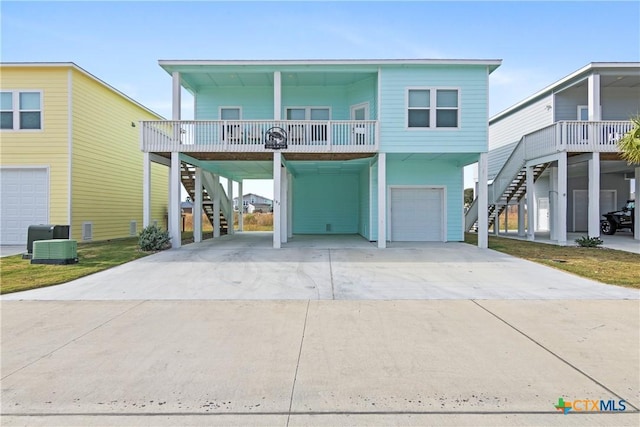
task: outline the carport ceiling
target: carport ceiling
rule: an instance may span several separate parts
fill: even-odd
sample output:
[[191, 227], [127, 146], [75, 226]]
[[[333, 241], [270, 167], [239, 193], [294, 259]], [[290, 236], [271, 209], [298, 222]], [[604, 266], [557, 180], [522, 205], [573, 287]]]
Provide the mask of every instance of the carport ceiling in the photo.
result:
[[198, 165], [207, 171], [238, 181], [246, 179], [273, 179], [273, 161], [197, 161]]
[[343, 161], [291, 161], [287, 162], [287, 166], [294, 175], [295, 176], [305, 174], [357, 174], [364, 168], [369, 166], [371, 159], [366, 158], [364, 159], [358, 159]]

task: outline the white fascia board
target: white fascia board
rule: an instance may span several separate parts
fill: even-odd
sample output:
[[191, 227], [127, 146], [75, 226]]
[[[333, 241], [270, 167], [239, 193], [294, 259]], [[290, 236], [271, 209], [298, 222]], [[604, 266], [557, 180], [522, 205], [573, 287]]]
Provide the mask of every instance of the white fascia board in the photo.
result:
[[159, 60], [158, 63], [162, 67], [193, 65], [232, 66], [250, 65], [257, 66], [262, 65], [266, 66], [295, 65], [477, 65], [500, 66], [503, 60], [495, 59], [388, 59], [371, 60], [365, 59], [360, 60], [356, 59], [352, 60], [315, 60], [310, 60]]

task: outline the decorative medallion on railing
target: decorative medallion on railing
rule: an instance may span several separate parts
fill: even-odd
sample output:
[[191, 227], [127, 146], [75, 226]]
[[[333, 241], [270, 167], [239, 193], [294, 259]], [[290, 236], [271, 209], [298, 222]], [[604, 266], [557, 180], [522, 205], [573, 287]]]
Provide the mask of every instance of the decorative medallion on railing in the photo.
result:
[[286, 149], [287, 147], [287, 134], [285, 130], [280, 127], [271, 127], [266, 131], [265, 136], [265, 148], [268, 149], [275, 149], [273, 150]]

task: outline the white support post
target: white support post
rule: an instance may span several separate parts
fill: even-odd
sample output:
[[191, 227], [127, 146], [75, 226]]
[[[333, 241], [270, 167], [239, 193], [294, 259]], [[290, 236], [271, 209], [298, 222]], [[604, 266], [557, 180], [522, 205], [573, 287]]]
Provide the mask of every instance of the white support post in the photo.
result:
[[181, 120], [181, 93], [180, 72], [173, 72], [172, 75], [172, 120]]
[[550, 240], [554, 241], [558, 239], [558, 233], [557, 224], [559, 219], [558, 214], [558, 168], [555, 162], [554, 165], [548, 167], [550, 179], [549, 182], [550, 189], [549, 194], [549, 208], [551, 213], [549, 217], [550, 227]]
[[640, 200], [640, 166], [635, 168], [635, 212], [634, 235], [634, 240], [640, 240], [640, 208], [639, 204]]
[[227, 192], [229, 203], [229, 207], [228, 211], [231, 212], [231, 218], [227, 218], [228, 226], [228, 234], [233, 235], [234, 233], [234, 221], [233, 214], [234, 216], [233, 205], [233, 182], [229, 177], [227, 180]]
[[481, 153], [479, 157], [478, 166], [478, 194], [477, 198], [478, 202], [478, 247], [482, 249], [488, 249], [488, 157], [487, 153]]
[[536, 218], [536, 199], [534, 181], [534, 166], [526, 166], [526, 186], [527, 208], [527, 239], [532, 241], [535, 240]]
[[274, 120], [281, 120], [281, 113], [282, 109], [281, 104], [282, 95], [281, 86], [281, 71], [275, 71], [274, 74]]
[[523, 238], [526, 234], [525, 233], [525, 199], [524, 197], [519, 200], [518, 205], [518, 236]]
[[288, 229], [287, 231], [288, 219], [288, 191], [287, 193], [288, 185], [288, 175], [286, 167], [282, 166], [281, 183], [281, 210], [280, 233], [281, 243], [287, 243]]
[[151, 164], [150, 155], [148, 152], [144, 152], [143, 155], [143, 226], [144, 228], [148, 227], [151, 223]]
[[600, 74], [593, 74], [588, 77], [588, 115], [589, 121], [601, 121], [600, 100]]
[[387, 188], [386, 183], [386, 153], [379, 153], [378, 156], [378, 248], [386, 248], [386, 242], [387, 238], [386, 233], [387, 223], [386, 212], [387, 214], [386, 204], [386, 192]]
[[600, 152], [595, 152], [591, 153], [591, 157], [588, 161], [588, 237], [600, 237]]
[[169, 210], [168, 212], [171, 241], [173, 248], [181, 248], [181, 228], [180, 189], [181, 182], [180, 177], [180, 168], [181, 164], [178, 152], [171, 152], [171, 158], [170, 181]]
[[273, 153], [273, 183], [274, 187], [273, 214], [273, 248], [281, 248], [281, 182], [282, 180], [281, 153], [277, 151]]
[[508, 217], [509, 205], [508, 203], [506, 204], [504, 212], [505, 212], [504, 221], [505, 222], [504, 226], [505, 234], [508, 234], [509, 229], [508, 228]]
[[567, 241], [567, 199], [568, 177], [567, 154], [566, 152], [561, 152], [558, 161], [557, 186], [557, 205], [556, 228], [557, 228], [556, 237], [558, 244], [562, 245], [566, 245]]
[[243, 182], [241, 179], [238, 183], [238, 196], [239, 200], [238, 205], [238, 231], [241, 232], [243, 231], [243, 216], [244, 212], [243, 195]]
[[220, 237], [220, 211], [221, 207], [220, 205], [221, 201], [220, 188], [220, 182], [219, 175], [214, 174], [213, 185], [214, 194], [213, 195], [213, 237]]
[[195, 243], [202, 241], [202, 195], [203, 191], [202, 176], [202, 169], [199, 167], [195, 167], [195, 196], [194, 203], [192, 211], [193, 225], [193, 235]]
[[[499, 215], [496, 215], [494, 219], [493, 232], [494, 236], [498, 236], [499, 234], [500, 224], [500, 220]], [[497, 205], [496, 204], [495, 210], [497, 211], [499, 210], [499, 206]]]
[[292, 232], [293, 218], [293, 195], [292, 197], [293, 191], [293, 175], [289, 173], [287, 179], [288, 186], [287, 187], [288, 196], [287, 197], [287, 239], [292, 238], [293, 234]]

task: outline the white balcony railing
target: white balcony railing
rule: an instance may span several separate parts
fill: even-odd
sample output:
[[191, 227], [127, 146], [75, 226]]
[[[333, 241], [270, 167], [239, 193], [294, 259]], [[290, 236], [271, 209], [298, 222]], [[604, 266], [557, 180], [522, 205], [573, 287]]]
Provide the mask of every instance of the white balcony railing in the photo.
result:
[[244, 120], [230, 121], [141, 121], [142, 133], [141, 149], [145, 152], [258, 152], [273, 151], [265, 148], [265, 135], [270, 128], [277, 127], [283, 129], [287, 137], [287, 152], [343, 152], [372, 152], [378, 149], [378, 130], [377, 121], [308, 121]]
[[573, 152], [618, 152], [617, 143], [621, 137], [631, 130], [633, 126], [632, 121], [562, 121], [538, 130], [525, 136], [525, 160], [531, 160], [546, 155], [562, 151]]

